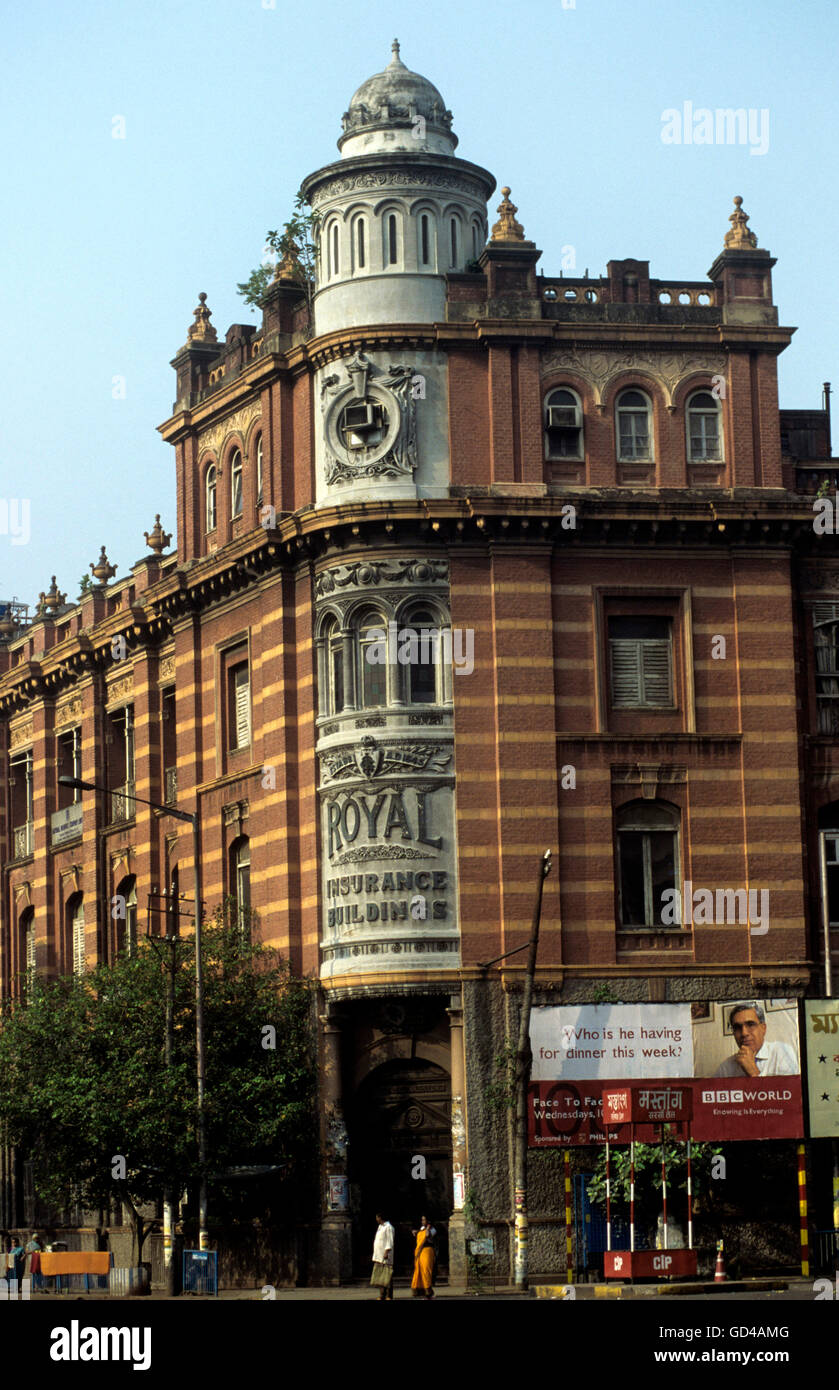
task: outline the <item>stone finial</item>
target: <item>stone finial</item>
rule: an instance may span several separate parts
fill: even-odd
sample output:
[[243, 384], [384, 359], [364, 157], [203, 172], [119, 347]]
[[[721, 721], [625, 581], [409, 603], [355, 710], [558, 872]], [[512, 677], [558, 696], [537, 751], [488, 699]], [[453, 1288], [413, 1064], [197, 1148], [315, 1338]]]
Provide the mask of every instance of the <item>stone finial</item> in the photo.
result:
[[40, 599], [39, 608], [42, 612], [53, 611], [65, 605], [66, 603], [66, 593], [61, 593], [57, 588], [56, 575], [51, 576], [51, 585], [50, 590], [45, 593], [40, 593], [39, 598]]
[[144, 537], [147, 545], [150, 550], [154, 551], [156, 555], [160, 555], [165, 548], [170, 544], [172, 538], [170, 533], [165, 533], [160, 522], [160, 514], [156, 514], [155, 519], [155, 524], [151, 533], [144, 532]]
[[747, 250], [757, 248], [757, 235], [746, 226], [750, 218], [742, 209], [742, 196], [734, 196], [735, 211], [728, 217], [732, 228], [725, 234], [724, 243], [726, 250]]
[[282, 259], [276, 265], [273, 278], [274, 282], [283, 281], [289, 281], [297, 283], [304, 283], [306, 279], [306, 274], [299, 256], [299, 249], [295, 240], [291, 238]]
[[116, 573], [118, 567], [109, 563], [104, 544], [101, 548], [100, 555], [95, 565], [92, 562], [89, 567], [94, 577], [100, 585], [105, 585]]
[[400, 45], [398, 39], [394, 39], [391, 46], [392, 54], [392, 58], [389, 67], [405, 67], [400, 58]]
[[524, 241], [524, 227], [514, 218], [518, 208], [512, 204], [509, 197], [511, 190], [506, 186], [501, 189], [502, 201], [498, 206], [497, 210], [500, 214], [499, 221], [493, 225], [491, 236], [492, 242], [503, 241]]
[[211, 312], [206, 306], [207, 293], [201, 292], [198, 297], [199, 305], [194, 311], [195, 322], [188, 328], [188, 340], [198, 342], [217, 342], [217, 334], [215, 328], [210, 324]]

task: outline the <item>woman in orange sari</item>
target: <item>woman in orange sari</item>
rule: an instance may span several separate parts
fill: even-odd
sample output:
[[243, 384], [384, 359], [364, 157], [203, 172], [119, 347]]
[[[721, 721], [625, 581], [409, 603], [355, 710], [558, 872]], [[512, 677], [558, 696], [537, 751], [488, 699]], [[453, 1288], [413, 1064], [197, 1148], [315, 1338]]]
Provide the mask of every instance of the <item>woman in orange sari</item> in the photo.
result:
[[426, 1216], [422, 1216], [420, 1229], [413, 1232], [416, 1238], [412, 1287], [414, 1297], [424, 1297], [428, 1299], [433, 1297], [433, 1281], [436, 1258], [436, 1229], [430, 1225]]

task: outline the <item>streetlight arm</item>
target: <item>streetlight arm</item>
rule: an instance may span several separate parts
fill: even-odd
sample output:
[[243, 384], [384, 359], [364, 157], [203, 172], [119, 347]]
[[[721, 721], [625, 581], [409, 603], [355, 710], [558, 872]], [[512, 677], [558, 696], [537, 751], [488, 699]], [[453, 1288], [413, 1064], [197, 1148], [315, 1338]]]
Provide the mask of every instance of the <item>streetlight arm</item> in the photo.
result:
[[[127, 799], [144, 804], [154, 809], [191, 824], [194, 820], [197, 813], [190, 813], [131, 794]], [[59, 785], [80, 790], [92, 790], [108, 793], [113, 789], [65, 775], [58, 778]]]

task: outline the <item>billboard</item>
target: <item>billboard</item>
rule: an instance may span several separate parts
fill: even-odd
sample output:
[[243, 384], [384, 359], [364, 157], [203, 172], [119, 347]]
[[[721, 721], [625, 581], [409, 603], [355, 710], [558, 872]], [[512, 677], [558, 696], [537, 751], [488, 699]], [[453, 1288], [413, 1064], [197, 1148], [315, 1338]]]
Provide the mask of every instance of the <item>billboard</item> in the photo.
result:
[[[528, 1108], [529, 1142], [532, 1146], [629, 1142], [629, 1125], [603, 1121], [602, 1090], [615, 1090], [614, 1081], [642, 1080], [652, 1088], [677, 1080], [692, 1093], [691, 1137], [699, 1141], [803, 1137], [803, 1123], [797, 999], [778, 999], [680, 1004], [606, 1004], [534, 1008], [531, 1017], [532, 1074]], [[656, 1124], [640, 1124], [634, 1136], [641, 1142], [655, 1142], [660, 1132]], [[674, 1132], [687, 1134], [686, 1126], [674, 1124]]]
[[839, 999], [824, 1000], [807, 1000], [804, 1005], [810, 1135], [815, 1138], [839, 1138]]

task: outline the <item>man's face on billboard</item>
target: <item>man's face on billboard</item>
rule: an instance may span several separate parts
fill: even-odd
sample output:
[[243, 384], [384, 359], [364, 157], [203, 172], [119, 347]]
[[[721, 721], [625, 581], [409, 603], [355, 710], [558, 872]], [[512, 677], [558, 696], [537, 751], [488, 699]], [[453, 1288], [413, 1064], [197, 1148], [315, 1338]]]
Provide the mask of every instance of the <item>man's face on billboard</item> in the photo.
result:
[[766, 1032], [766, 1023], [761, 1023], [754, 1009], [739, 1010], [733, 1017], [732, 1024], [734, 1038], [738, 1048], [746, 1047], [756, 1054], [761, 1050]]

